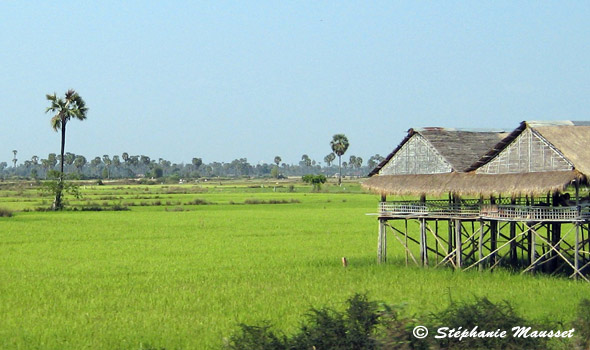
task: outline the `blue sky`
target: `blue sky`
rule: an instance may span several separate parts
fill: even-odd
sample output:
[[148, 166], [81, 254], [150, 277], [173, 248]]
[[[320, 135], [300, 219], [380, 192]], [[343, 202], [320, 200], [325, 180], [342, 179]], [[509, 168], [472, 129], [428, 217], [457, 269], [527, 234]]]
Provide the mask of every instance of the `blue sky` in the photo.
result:
[[271, 162], [277, 154], [287, 163], [297, 163], [303, 153], [320, 162], [330, 152], [329, 143], [334, 133], [345, 133], [352, 144], [344, 158], [354, 154], [367, 160], [373, 154], [387, 155], [401, 140], [409, 127], [438, 126], [465, 128], [515, 128], [521, 120], [590, 120], [590, 2], [502, 1], [441, 1], [437, 2], [355, 1], [205, 1], [89, 1], [80, 2], [2, 1], [0, 5], [0, 104], [4, 116], [0, 125], [0, 161], [10, 161], [13, 149], [19, 150], [19, 161], [59, 152], [59, 135], [50, 128], [45, 94], [76, 88], [90, 109], [87, 121], [68, 123], [66, 150], [87, 157], [128, 153], [185, 162], [199, 156], [206, 162], [246, 158], [252, 163]]

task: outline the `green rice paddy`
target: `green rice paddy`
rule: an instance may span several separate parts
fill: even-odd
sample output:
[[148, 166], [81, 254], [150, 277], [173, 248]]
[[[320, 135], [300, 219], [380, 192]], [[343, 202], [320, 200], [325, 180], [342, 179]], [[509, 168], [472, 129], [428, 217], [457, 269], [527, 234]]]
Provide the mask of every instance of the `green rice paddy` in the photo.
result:
[[[486, 272], [454, 272], [449, 269], [428, 269], [405, 267], [403, 250], [390, 240], [388, 264], [376, 265], [377, 217], [365, 215], [377, 211], [378, 196], [361, 192], [359, 184], [327, 185], [321, 193], [312, 193], [310, 187], [296, 184], [267, 182], [177, 185], [82, 185], [83, 198], [69, 201], [70, 207], [107, 208], [116, 205], [131, 209], [126, 211], [86, 211], [40, 212], [36, 208], [49, 206], [52, 200], [27, 184], [5, 187], [0, 192], [0, 207], [16, 211], [13, 217], [0, 217], [0, 349], [219, 349], [239, 323], [256, 324], [267, 321], [284, 330], [295, 330], [310, 307], [343, 307], [344, 301], [356, 292], [367, 293], [370, 298], [394, 304], [405, 304], [407, 314], [424, 314], [444, 309], [451, 299], [459, 301], [485, 295], [493, 301], [510, 300], [522, 315], [532, 318], [571, 321], [580, 300], [589, 295], [590, 287], [587, 283], [540, 275], [520, 275], [504, 271]], [[343, 268], [341, 257], [347, 257], [350, 266]]]

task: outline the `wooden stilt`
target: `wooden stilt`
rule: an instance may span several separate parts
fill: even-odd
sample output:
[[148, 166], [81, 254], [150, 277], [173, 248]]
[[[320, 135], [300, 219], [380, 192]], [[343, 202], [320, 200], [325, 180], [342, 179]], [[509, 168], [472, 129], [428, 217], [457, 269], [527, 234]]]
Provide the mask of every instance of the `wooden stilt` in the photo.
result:
[[[439, 239], [438, 228], [438, 219], [436, 219], [435, 222], [435, 239], [436, 243], [438, 243]], [[438, 265], [439, 259], [439, 245], [440, 244], [435, 244], [436, 256], [436, 262]]]
[[456, 261], [456, 266], [455, 264], [456, 269], [460, 270], [462, 266], [462, 235], [461, 233], [462, 229], [462, 225], [460, 220], [455, 220], [455, 235], [456, 243], [455, 241], [456, 257], [455, 255]]
[[428, 265], [428, 256], [426, 238], [426, 226], [425, 219], [420, 219], [420, 249], [421, 263], [424, 267]]
[[384, 219], [379, 219], [379, 229], [377, 255], [378, 253], [378, 263], [384, 263], [386, 260], [386, 220]]
[[[405, 219], [405, 228], [404, 232], [405, 242], [405, 247], [409, 246], [408, 245], [408, 221], [409, 220]], [[405, 255], [405, 261], [407, 267], [408, 265], [408, 251], [406, 248]]]
[[[576, 221], [576, 242], [574, 256], [574, 267], [575, 271], [574, 279], [578, 280], [578, 275], [580, 272], [580, 223]], [[576, 191], [576, 207], [578, 219], [579, 220], [581, 219], [581, 215], [580, 200], [580, 185], [576, 179], [575, 183]]]
[[479, 223], [480, 223], [479, 232], [478, 251], [479, 268], [479, 271], [483, 271], [484, 267], [484, 261], [482, 260], [483, 256], [483, 221], [480, 220]]
[[[497, 255], [496, 250], [497, 246], [498, 226], [498, 221], [496, 220], [491, 220], [490, 223], [490, 249], [492, 252], [489, 262], [490, 266], [495, 266], [497, 262]], [[491, 205], [497, 204], [496, 203], [496, 199], [492, 196], [491, 195], [490, 200]]]
[[576, 223], [576, 250], [574, 254], [574, 270], [575, 268], [574, 275], [574, 279], [578, 280], [578, 275], [580, 272], [580, 227], [581, 226]]
[[536, 233], [531, 229], [530, 234], [529, 232], [530, 241], [529, 250], [530, 264], [532, 267], [532, 271], [536, 270], [535, 269], [536, 261]]
[[[510, 222], [509, 226], [510, 230], [510, 237], [509, 235], [510, 240], [512, 240], [510, 244], [510, 262], [513, 266], [517, 265], [518, 257], [517, 259], [516, 242], [517, 241], [513, 240], [516, 235], [516, 222]], [[515, 205], [517, 203], [516, 202], [515, 198], [511, 198], [511, 205]]]

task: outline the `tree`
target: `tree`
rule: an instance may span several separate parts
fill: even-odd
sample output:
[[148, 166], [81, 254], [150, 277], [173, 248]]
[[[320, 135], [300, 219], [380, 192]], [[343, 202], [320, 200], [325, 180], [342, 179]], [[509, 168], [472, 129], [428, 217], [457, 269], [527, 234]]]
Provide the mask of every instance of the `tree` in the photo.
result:
[[47, 180], [47, 172], [49, 171], [50, 165], [49, 160], [45, 159], [41, 159], [41, 165], [42, 167], [45, 171], [45, 177]]
[[336, 156], [335, 155], [332, 151], [331, 153], [324, 157], [324, 160], [328, 167], [330, 167], [332, 163], [335, 159]]
[[163, 176], [163, 169], [159, 166], [155, 166], [152, 171], [152, 177], [157, 178], [162, 178]]
[[372, 170], [384, 159], [384, 158], [378, 154], [374, 154], [376, 155], [371, 156], [368, 161], [367, 164], [371, 171]]
[[139, 161], [142, 165], [147, 166], [151, 163], [151, 161], [150, 157], [143, 155], [141, 155]]
[[118, 155], [114, 155], [112, 158], [112, 162], [115, 167], [116, 167], [120, 166], [121, 162], [120, 161], [120, 157]]
[[362, 167], [363, 160], [362, 157], [357, 157], [356, 160], [355, 166], [358, 170], [359, 169]]
[[197, 171], [202, 164], [203, 163], [201, 158], [195, 158], [197, 157], [193, 158], [192, 159], [192, 164], [194, 168], [194, 171]]
[[349, 146], [349, 142], [347, 137], [343, 134], [335, 134], [330, 144], [332, 151], [338, 156], [339, 162], [339, 177], [338, 184], [341, 185], [342, 174], [341, 171], [341, 158], [347, 150]]
[[[74, 161], [74, 165], [77, 169], [80, 174], [82, 170], [82, 169], [86, 164], [87, 163], [87, 159], [83, 156], [81, 155], [77, 155]], [[99, 158], [98, 156], [97, 158]]]
[[85, 120], [88, 110], [84, 101], [72, 88], [65, 93], [65, 99], [58, 98], [55, 93], [52, 95], [47, 94], [46, 99], [52, 103], [50, 107], [46, 108], [46, 113], [55, 113], [51, 120], [51, 126], [57, 133], [61, 128], [61, 167], [58, 181], [59, 181], [58, 185], [56, 188], [55, 199], [52, 208], [55, 210], [63, 209], [62, 198], [64, 175], [64, 157], [66, 136], [66, 126], [68, 121], [73, 118], [81, 121]]
[[96, 176], [99, 177], [101, 172], [100, 171], [100, 165], [102, 164], [102, 160], [100, 156], [97, 156], [91, 160], [90, 163], [91, 169], [92, 167], [94, 171]]
[[321, 189], [321, 185], [326, 182], [327, 178], [323, 175], [317, 175], [310, 174], [302, 176], [302, 180], [306, 183], [309, 183], [313, 185], [313, 190], [317, 192]]
[[275, 166], [271, 171], [271, 176], [278, 179], [280, 174], [279, 171], [279, 165], [282, 160], [283, 159], [279, 156], [275, 156], [274, 159]]
[[[47, 159], [52, 169], [56, 166], [58, 161], [55, 153], [49, 153]], [[73, 162], [73, 159], [72, 160]]]
[[17, 158], [17, 156], [16, 158], [18, 151], [16, 150], [14, 150], [12, 151], [14, 155], [13, 162], [13, 167], [16, 168]]
[[[76, 155], [75, 154], [70, 152], [66, 152], [64, 162], [65, 160], [65, 165], [69, 165], [69, 166], [73, 165], [74, 161], [76, 157]], [[57, 157], [56, 159], [56, 165], [57, 163]]]
[[303, 154], [301, 160], [301, 164], [306, 167], [310, 167], [312, 163], [312, 161], [308, 155], [307, 154]]
[[352, 170], [353, 170], [356, 165], [357, 161], [357, 157], [353, 155], [352, 154], [349, 158], [349, 160], [348, 164]]
[[109, 178], [110, 178], [110, 165], [112, 164], [112, 160], [110, 159], [109, 155], [105, 154], [102, 159], [104, 164], [105, 164], [106, 173], [106, 177]]

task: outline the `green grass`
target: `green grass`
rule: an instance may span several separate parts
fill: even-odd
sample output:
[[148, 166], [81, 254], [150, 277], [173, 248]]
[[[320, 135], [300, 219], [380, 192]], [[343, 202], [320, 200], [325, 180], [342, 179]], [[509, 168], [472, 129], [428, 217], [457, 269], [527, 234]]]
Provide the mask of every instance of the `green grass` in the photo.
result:
[[[487, 295], [491, 300], [510, 300], [524, 316], [540, 319], [547, 317], [568, 322], [573, 319], [577, 303], [587, 295], [590, 287], [586, 283], [544, 276], [521, 276], [502, 271], [457, 273], [447, 269], [406, 268], [403, 264], [403, 251], [390, 240], [390, 262], [383, 265], [376, 265], [377, 222], [375, 217], [364, 214], [376, 211], [378, 196], [362, 193], [354, 183], [344, 190], [330, 186], [322, 193], [310, 193], [310, 187], [297, 186], [294, 192], [288, 192], [286, 186], [275, 193], [272, 187], [253, 188], [251, 183], [233, 185], [173, 186], [86, 186], [83, 199], [101, 203], [162, 201], [163, 205], [132, 206], [129, 212], [16, 212], [13, 217], [0, 219], [0, 349], [139, 349], [147, 344], [168, 349], [216, 349], [240, 322], [251, 324], [269, 320], [280, 329], [295, 330], [309, 307], [333, 306], [341, 309], [345, 300], [356, 292], [367, 292], [370, 298], [394, 304], [406, 303], [408, 313], [426, 313], [443, 309], [450, 299], [461, 300]], [[3, 189], [1, 206], [17, 210], [33, 208], [47, 198], [38, 196], [34, 190], [26, 189], [21, 192]], [[287, 201], [281, 204], [242, 204], [249, 199]], [[197, 197], [211, 203], [204, 205], [184, 205]], [[340, 260], [344, 255], [349, 259], [349, 268], [343, 268]], [[186, 211], [165, 211], [180, 206]], [[81, 201], [70, 201], [73, 205], [85, 204]], [[165, 205], [166, 200], [182, 204]], [[116, 198], [99, 200], [109, 195]]]

